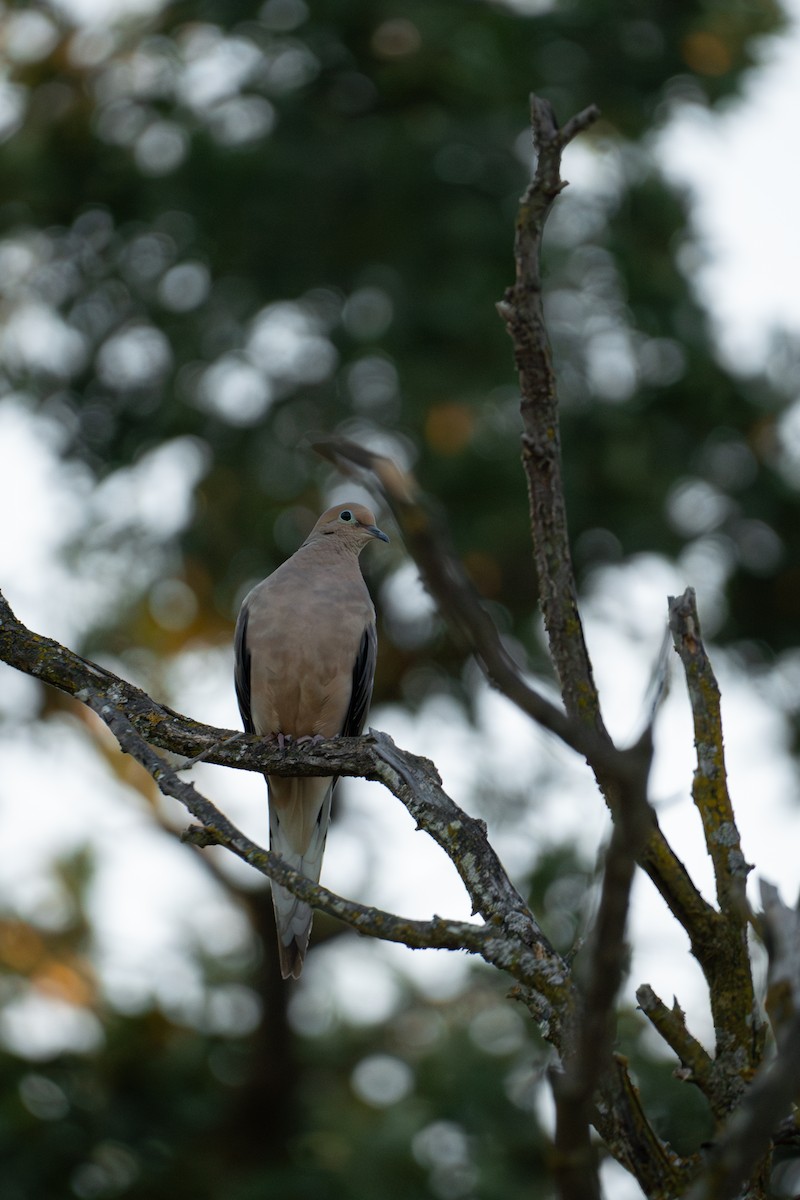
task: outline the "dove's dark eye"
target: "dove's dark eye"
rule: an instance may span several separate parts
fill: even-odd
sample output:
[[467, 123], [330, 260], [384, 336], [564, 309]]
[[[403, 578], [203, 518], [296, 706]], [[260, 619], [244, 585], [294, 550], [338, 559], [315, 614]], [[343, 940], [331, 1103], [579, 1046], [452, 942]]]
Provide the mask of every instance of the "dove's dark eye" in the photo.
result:
[[340, 520], [345, 522], [349, 522], [353, 520], [353, 514], [348, 510], [343, 510], [340, 514]]

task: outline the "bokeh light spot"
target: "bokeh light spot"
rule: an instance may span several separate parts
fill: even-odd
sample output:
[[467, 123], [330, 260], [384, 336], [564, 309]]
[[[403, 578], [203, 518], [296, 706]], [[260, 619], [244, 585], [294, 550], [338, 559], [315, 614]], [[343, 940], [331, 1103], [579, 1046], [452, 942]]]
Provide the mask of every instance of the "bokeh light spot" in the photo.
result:
[[187, 312], [196, 308], [204, 302], [210, 289], [210, 274], [208, 268], [201, 262], [186, 262], [173, 267], [164, 275], [159, 285], [159, 298], [165, 307], [175, 312]]
[[352, 1072], [351, 1083], [355, 1094], [366, 1103], [376, 1108], [388, 1107], [405, 1098], [413, 1088], [413, 1073], [407, 1063], [393, 1056], [382, 1054], [375, 1054], [361, 1060]]
[[430, 447], [439, 454], [447, 456], [457, 455], [464, 450], [471, 440], [475, 421], [474, 412], [468, 405], [457, 402], [447, 402], [432, 407], [427, 414], [425, 422], [425, 436]]
[[714, 77], [723, 75], [731, 69], [732, 59], [730, 49], [719, 36], [708, 31], [697, 31], [686, 36], [681, 45], [682, 56], [690, 69], [700, 74]]
[[172, 121], [153, 121], [140, 135], [135, 142], [134, 156], [138, 167], [145, 175], [156, 176], [166, 175], [173, 171], [184, 161], [188, 148], [188, 136], [183, 127]]
[[371, 39], [371, 45], [374, 52], [377, 56], [386, 59], [393, 59], [405, 57], [418, 51], [422, 43], [422, 39], [418, 28], [413, 22], [405, 18], [400, 17], [387, 19], [380, 24], [374, 32]]
[[167, 338], [161, 331], [152, 326], [132, 325], [111, 336], [101, 347], [97, 356], [97, 373], [102, 382], [111, 388], [125, 390], [154, 384], [161, 380], [172, 365], [172, 352]]

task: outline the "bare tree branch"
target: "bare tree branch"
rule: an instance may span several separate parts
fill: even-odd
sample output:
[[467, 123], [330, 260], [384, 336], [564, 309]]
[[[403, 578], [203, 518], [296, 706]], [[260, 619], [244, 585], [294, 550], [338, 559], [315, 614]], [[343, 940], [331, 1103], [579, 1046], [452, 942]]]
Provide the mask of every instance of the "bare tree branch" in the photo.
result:
[[656, 1135], [644, 1111], [638, 1091], [631, 1079], [625, 1058], [614, 1053], [610, 1070], [603, 1076], [598, 1093], [593, 1123], [614, 1156], [638, 1181], [646, 1195], [653, 1200], [674, 1200], [682, 1196], [697, 1171], [697, 1158], [681, 1158]]
[[[669, 600], [669, 621], [674, 643], [684, 668], [693, 716], [697, 762], [692, 789], [694, 802], [701, 817], [707, 848], [713, 863], [719, 907], [713, 936], [697, 942], [694, 950], [708, 981], [717, 1041], [716, 1084], [716, 1110], [730, 1111], [763, 1054], [765, 1029], [756, 1004], [747, 939], [749, 910], [745, 890], [749, 867], [744, 858], [728, 790], [724, 755], [719, 688], [702, 640], [694, 590], [689, 587], [683, 595]], [[727, 1062], [730, 1071], [725, 1081], [721, 1067]]]
[[560, 680], [567, 714], [594, 728], [601, 737], [607, 737], [577, 604], [577, 590], [572, 565], [562, 483], [557, 388], [543, 310], [543, 293], [540, 258], [545, 223], [553, 203], [565, 186], [559, 174], [563, 148], [579, 132], [589, 127], [600, 115], [595, 106], [584, 111], [559, 130], [550, 102], [531, 96], [531, 122], [537, 159], [533, 178], [520, 202], [516, 224], [515, 247], [516, 280], [497, 307], [512, 338], [521, 391], [523, 463], [528, 483], [532, 535], [542, 608], [553, 658]]
[[542, 959], [498, 918], [483, 926], [437, 917], [429, 921], [414, 920], [342, 898], [321, 885], [312, 882], [285, 862], [281, 857], [259, 846], [244, 835], [191, 783], [184, 780], [143, 740], [127, 717], [101, 698], [86, 692], [84, 701], [107, 725], [124, 751], [136, 759], [151, 775], [163, 793], [178, 800], [202, 825], [188, 827], [181, 839], [199, 846], [219, 845], [228, 849], [259, 872], [281, 884], [313, 907], [343, 922], [360, 934], [407, 945], [411, 948], [434, 948], [465, 951], [477, 954], [531, 986], [541, 986], [545, 998], [552, 1002], [564, 1000], [562, 993], [550, 987], [551, 976], [542, 971]]
[[648, 984], [644, 984], [637, 989], [636, 996], [639, 1007], [680, 1060], [682, 1068], [681, 1078], [697, 1085], [709, 1101], [713, 1101], [714, 1095], [713, 1073], [714, 1065], [713, 1059], [686, 1027], [685, 1016], [676, 998], [670, 1010]]
[[[482, 927], [464, 926], [470, 944], [460, 947], [478, 953], [488, 943], [494, 964], [501, 965], [523, 983], [542, 992], [558, 1017], [552, 1036], [560, 1038], [560, 1022], [571, 1021], [574, 999], [569, 970], [548, 942], [488, 841], [484, 824], [462, 811], [443, 790], [438, 774], [431, 762], [398, 749], [386, 734], [372, 731], [368, 737], [332, 739], [326, 742], [287, 746], [283, 751], [272, 741], [199, 724], [156, 702], [139, 689], [57, 643], [31, 632], [17, 619], [0, 592], [0, 659], [74, 696], [98, 714], [128, 751], [149, 771], [162, 790], [180, 800], [216, 840], [317, 907], [374, 936], [384, 936], [378, 928], [394, 931], [388, 940], [401, 940], [400, 927], [409, 929], [410, 945], [435, 944], [420, 941], [425, 923], [410, 923], [391, 914], [380, 914], [377, 923], [367, 929], [367, 910], [315, 887], [276, 856], [250, 842], [150, 747], [154, 745], [195, 761], [200, 757], [210, 763], [278, 775], [356, 775], [382, 782], [405, 806], [421, 828], [443, 847], [459, 873], [477, 912], [487, 921], [486, 934], [470, 932]], [[444, 937], [443, 926], [426, 924], [429, 936]], [[450, 930], [459, 923], [444, 922]]]
[[745, 887], [751, 867], [745, 862], [728, 789], [724, 756], [719, 687], [703, 644], [694, 589], [689, 587], [680, 597], [671, 597], [669, 601], [669, 620], [675, 646], [683, 664], [693, 714], [697, 761], [693, 790], [693, 797], [701, 817], [707, 848], [713, 864], [720, 909], [737, 919], [741, 929], [747, 926], [748, 908]]
[[638, 785], [626, 788], [622, 796], [606, 854], [598, 913], [588, 941], [585, 977], [579, 984], [583, 999], [582, 1014], [575, 1053], [566, 1060], [564, 1074], [551, 1076], [556, 1107], [556, 1176], [562, 1200], [589, 1200], [600, 1195], [597, 1166], [589, 1132], [594, 1110], [593, 1099], [601, 1078], [608, 1070], [615, 1037], [615, 1001], [623, 978], [627, 957], [625, 936], [631, 889], [638, 855], [651, 829], [650, 810], [647, 800], [647, 761]]

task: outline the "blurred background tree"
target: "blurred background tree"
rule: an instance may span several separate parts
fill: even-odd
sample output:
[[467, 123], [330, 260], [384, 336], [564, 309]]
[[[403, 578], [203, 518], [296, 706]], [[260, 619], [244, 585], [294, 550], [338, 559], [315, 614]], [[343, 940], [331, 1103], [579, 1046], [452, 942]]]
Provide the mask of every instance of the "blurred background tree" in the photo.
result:
[[[720, 361], [692, 281], [700, 252], [690, 237], [688, 200], [667, 181], [652, 153], [652, 137], [688, 105], [712, 109], [735, 94], [784, 18], [776, 3], [431, 0], [395, 6], [379, 0], [188, 1], [102, 23], [78, 24], [60, 4], [7, 6], [0, 17], [8, 74], [0, 99], [0, 314], [6, 411], [28, 421], [64, 466], [55, 492], [81, 501], [58, 548], [73, 576], [71, 640], [192, 712], [199, 661], [225, 689], [231, 627], [241, 595], [301, 542], [323, 502], [352, 493], [307, 448], [315, 433], [337, 430], [410, 464], [450, 516], [458, 549], [502, 626], [543, 670], [510, 344], [493, 308], [511, 277], [513, 214], [531, 168], [526, 96], [534, 88], [564, 117], [595, 101], [604, 118], [567, 160], [586, 183], [562, 196], [547, 232], [548, 316], [563, 404], [567, 489], [576, 560], [587, 590], [600, 575], [652, 551], [690, 571], [706, 605], [706, 628], [755, 673], [791, 664], [800, 588], [797, 459], [786, 433], [796, 347], [778, 344], [769, 376], [737, 373]], [[207, 880], [242, 922], [224, 946], [185, 946], [198, 1001], [126, 1000], [108, 984], [93, 926], [90, 859], [60, 862], [55, 915], [35, 917], [10, 895], [0, 937], [5, 1028], [0, 1144], [7, 1200], [65, 1193], [83, 1197], [497, 1197], [549, 1194], [538, 1095], [543, 1051], [536, 1035], [479, 968], [461, 973], [457, 987], [436, 997], [395, 971], [390, 1015], [370, 1024], [326, 1005], [318, 975], [288, 1000], [275, 975], [268, 903], [236, 874], [212, 865]], [[442, 632], [399, 548], [366, 564], [382, 617], [376, 707], [477, 718], [477, 677]], [[593, 874], [578, 852], [556, 845], [524, 866], [546, 928], [565, 951], [579, 933]], [[35, 1056], [14, 1023], [14, 1005], [36, 993], [82, 1009], [96, 1021], [84, 1051]], [[559, 772], [545, 755], [523, 781], [486, 772], [466, 781], [462, 800], [512, 837], [537, 785]], [[689, 1150], [704, 1139], [703, 1121], [679, 1106], [634, 1023], [621, 1034], [662, 1103], [664, 1133]], [[120, 784], [141, 792], [160, 839], [172, 839], [171, 815], [112, 757]], [[66, 703], [37, 692], [29, 711], [50, 725], [80, 721]], [[316, 945], [337, 932], [317, 919]], [[6, 738], [18, 728], [9, 705]]]

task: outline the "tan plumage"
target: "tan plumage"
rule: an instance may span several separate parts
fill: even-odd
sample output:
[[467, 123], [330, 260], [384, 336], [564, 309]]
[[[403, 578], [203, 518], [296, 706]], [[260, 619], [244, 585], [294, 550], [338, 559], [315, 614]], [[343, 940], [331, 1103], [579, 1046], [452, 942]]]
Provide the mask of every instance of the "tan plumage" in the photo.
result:
[[[235, 639], [237, 696], [245, 730], [263, 735], [280, 734], [294, 738], [361, 734], [371, 697], [376, 655], [375, 612], [358, 563], [359, 553], [371, 539], [389, 540], [376, 526], [372, 512], [360, 504], [341, 504], [326, 510], [296, 553], [246, 595], [237, 622]], [[310, 879], [319, 881], [335, 779], [268, 777], [271, 848]], [[311, 929], [312, 910], [274, 882], [272, 888], [282, 975], [299, 977]]]

